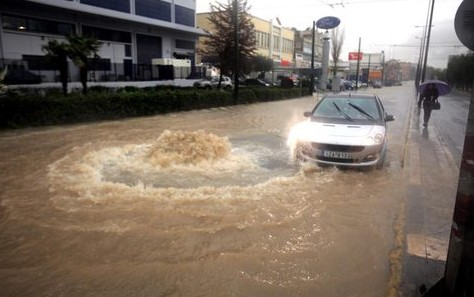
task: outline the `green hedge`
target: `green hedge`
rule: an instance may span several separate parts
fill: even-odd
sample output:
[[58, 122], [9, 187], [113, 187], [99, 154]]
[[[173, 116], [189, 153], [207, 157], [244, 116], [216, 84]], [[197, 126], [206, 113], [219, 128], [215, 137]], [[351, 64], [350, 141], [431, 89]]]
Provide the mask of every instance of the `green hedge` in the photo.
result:
[[[40, 92], [31, 92], [25, 95], [20, 95], [11, 93], [6, 96], [0, 97], [0, 129], [8, 129], [35, 126], [66, 124], [82, 122], [108, 120], [168, 113], [233, 105], [234, 101], [232, 92], [214, 90], [210, 91], [190, 88], [172, 88], [154, 87], [141, 89], [131, 87], [127, 87], [122, 89], [112, 90], [101, 88], [92, 88], [87, 96], [77, 93], [64, 96], [57, 92], [52, 92], [46, 96]], [[264, 88], [240, 88], [239, 93], [239, 99], [236, 104], [242, 104], [289, 99], [308, 95], [306, 91], [298, 89]]]

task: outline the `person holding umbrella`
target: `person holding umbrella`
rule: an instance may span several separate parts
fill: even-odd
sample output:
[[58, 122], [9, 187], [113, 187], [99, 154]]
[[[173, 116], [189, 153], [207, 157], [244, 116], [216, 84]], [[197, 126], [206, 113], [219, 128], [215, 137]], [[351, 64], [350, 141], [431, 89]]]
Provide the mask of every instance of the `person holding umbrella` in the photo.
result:
[[451, 91], [451, 87], [445, 82], [440, 80], [432, 79], [434, 80], [428, 80], [420, 84], [418, 90], [421, 95], [418, 104], [419, 109], [423, 101], [424, 117], [424, 126], [426, 127], [430, 118], [432, 109], [440, 109], [440, 105], [437, 100], [439, 96], [442, 96], [447, 94]]
[[423, 104], [424, 116], [424, 121], [422, 125], [426, 127], [430, 118], [433, 107], [433, 104], [437, 101], [439, 94], [435, 84], [431, 83], [428, 83], [421, 94], [420, 98], [418, 102], [418, 106], [420, 109], [422, 102]]

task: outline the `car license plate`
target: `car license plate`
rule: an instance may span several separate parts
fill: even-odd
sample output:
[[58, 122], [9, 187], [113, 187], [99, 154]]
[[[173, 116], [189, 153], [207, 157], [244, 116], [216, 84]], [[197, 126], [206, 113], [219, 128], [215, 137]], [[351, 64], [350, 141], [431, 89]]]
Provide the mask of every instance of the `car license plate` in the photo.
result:
[[334, 158], [343, 159], [352, 159], [352, 155], [351, 153], [343, 152], [328, 151], [324, 151], [323, 153], [324, 157]]

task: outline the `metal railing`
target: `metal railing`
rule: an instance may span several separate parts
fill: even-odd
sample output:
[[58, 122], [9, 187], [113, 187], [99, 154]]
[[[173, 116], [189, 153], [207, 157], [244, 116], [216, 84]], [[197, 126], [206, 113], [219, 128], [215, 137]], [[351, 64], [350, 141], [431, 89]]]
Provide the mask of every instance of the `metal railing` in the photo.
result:
[[[195, 67], [176, 67], [169, 65], [136, 64], [128, 63], [99, 63], [97, 64], [91, 63], [88, 68], [88, 81], [95, 82], [145, 81], [183, 79], [191, 78], [194, 79], [204, 78], [206, 75], [206, 67], [197, 66]], [[60, 82], [60, 73], [49, 64], [41, 63], [32, 63], [31, 61], [19, 60], [0, 59], [0, 69], [8, 68], [5, 80], [5, 84], [19, 84], [56, 82]], [[68, 82], [74, 82], [79, 81], [79, 69], [71, 62], [69, 62], [68, 73]]]

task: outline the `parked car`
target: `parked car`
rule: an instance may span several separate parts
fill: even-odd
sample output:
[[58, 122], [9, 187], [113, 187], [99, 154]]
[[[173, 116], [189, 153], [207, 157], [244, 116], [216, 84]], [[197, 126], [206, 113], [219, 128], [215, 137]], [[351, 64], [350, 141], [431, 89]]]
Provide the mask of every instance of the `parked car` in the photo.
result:
[[382, 86], [382, 82], [380, 81], [374, 81], [372, 85], [374, 89], [375, 88], [381, 88]]
[[355, 82], [357, 81], [353, 80], [351, 81], [355, 89], [355, 86], [357, 86], [357, 89], [366, 88], [368, 87], [368, 84], [361, 81]]
[[29, 71], [24, 69], [9, 69], [6, 74], [4, 78], [4, 83], [8, 85], [33, 84], [40, 84], [42, 81], [42, 77]]
[[296, 125], [291, 131], [288, 143], [292, 149], [294, 158], [300, 162], [309, 161], [322, 165], [330, 165], [356, 167], [375, 167], [379, 169], [383, 168], [386, 156], [387, 146], [386, 123], [395, 120], [393, 116], [387, 114], [379, 97], [375, 95], [364, 95], [340, 93], [327, 95], [320, 100], [312, 110], [304, 113], [308, 120]]
[[[356, 89], [355, 88], [355, 84], [352, 82], [347, 80], [341, 79], [339, 79], [339, 91], [343, 91]], [[334, 79], [333, 78], [329, 78], [327, 82], [327, 89], [329, 90], [333, 90], [333, 83]]]
[[351, 90], [355, 89], [355, 84], [350, 81], [346, 80], [341, 80], [341, 85], [342, 83], [343, 90]]
[[[204, 79], [197, 81], [194, 83], [194, 87], [204, 89], [208, 89], [217, 88], [219, 84], [219, 80], [220, 78], [219, 76], [215, 76], [210, 79]], [[229, 90], [233, 88], [233, 84], [231, 79], [227, 76], [222, 76], [221, 87], [222, 89]]]
[[267, 87], [271, 86], [270, 85], [270, 84], [260, 79], [253, 78], [249, 78], [244, 81], [244, 85], [247, 86]]
[[293, 80], [289, 77], [282, 77], [280, 81], [280, 87], [285, 88], [293, 88], [295, 84]]

